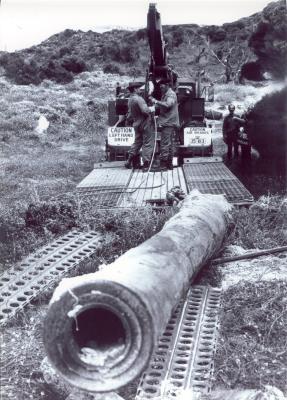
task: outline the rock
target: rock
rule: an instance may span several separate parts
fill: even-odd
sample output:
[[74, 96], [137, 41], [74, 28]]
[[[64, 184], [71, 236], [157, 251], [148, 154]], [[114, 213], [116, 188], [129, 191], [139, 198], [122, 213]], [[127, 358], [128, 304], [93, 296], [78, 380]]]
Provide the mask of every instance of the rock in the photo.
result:
[[44, 134], [47, 130], [49, 126], [49, 122], [45, 116], [44, 115], [40, 115], [38, 122], [38, 124], [36, 128], [35, 127], [35, 132], [39, 135], [40, 135]]

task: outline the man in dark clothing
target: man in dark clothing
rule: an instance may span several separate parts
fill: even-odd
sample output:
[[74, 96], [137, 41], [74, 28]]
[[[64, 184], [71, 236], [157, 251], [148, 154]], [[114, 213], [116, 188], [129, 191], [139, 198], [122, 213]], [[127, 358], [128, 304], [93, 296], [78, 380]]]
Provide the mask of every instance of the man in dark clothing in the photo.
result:
[[238, 157], [238, 141], [237, 143], [240, 126], [241, 127], [244, 123], [245, 121], [234, 114], [235, 108], [236, 107], [232, 104], [228, 105], [229, 113], [224, 119], [223, 124], [223, 139], [227, 146], [228, 147], [227, 156], [229, 160], [232, 158], [232, 152], [234, 152], [234, 157]]
[[143, 170], [146, 171], [148, 170], [152, 155], [154, 146], [154, 140], [155, 140], [152, 129], [151, 113], [154, 111], [154, 107], [148, 107], [145, 101], [139, 94], [140, 83], [133, 82], [129, 86], [129, 90], [131, 94], [128, 103], [128, 109], [127, 122], [133, 121], [133, 126], [135, 130], [135, 140], [129, 151], [129, 156], [127, 161], [124, 166], [131, 169], [139, 155], [140, 150], [142, 147]]
[[174, 147], [174, 138], [175, 130], [179, 127], [179, 123], [178, 106], [176, 93], [171, 89], [169, 80], [160, 80], [160, 87], [162, 95], [161, 101], [152, 98], [153, 103], [160, 107], [160, 114], [158, 118], [158, 126], [161, 127], [160, 162], [161, 166], [161, 170], [173, 169], [173, 165], [172, 163], [173, 159]]
[[119, 82], [117, 82], [116, 85], [116, 97], [118, 97], [120, 95], [121, 91], [121, 87]]

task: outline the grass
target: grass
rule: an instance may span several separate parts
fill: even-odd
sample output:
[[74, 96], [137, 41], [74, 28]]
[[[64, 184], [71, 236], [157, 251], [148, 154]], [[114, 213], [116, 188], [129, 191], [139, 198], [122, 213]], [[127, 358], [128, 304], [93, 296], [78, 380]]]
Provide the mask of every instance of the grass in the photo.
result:
[[252, 106], [257, 102], [264, 96], [274, 91], [279, 91], [284, 87], [284, 83], [274, 83], [268, 81], [264, 83], [260, 83], [256, 86], [248, 84], [244, 85], [237, 85], [233, 83], [225, 84], [217, 84], [215, 88], [215, 99], [214, 108], [223, 109], [227, 112], [227, 108], [228, 104], [233, 103], [236, 107], [236, 113], [241, 114], [247, 110], [251, 106]]
[[269, 281], [271, 282], [243, 283], [229, 288], [223, 295], [223, 304], [220, 321], [220, 336], [215, 359], [215, 387], [222, 386], [229, 389], [237, 388], [262, 389], [267, 385], [274, 386], [287, 393], [287, 352], [286, 331], [287, 317], [286, 298], [287, 281]]
[[[2, 111], [0, 119], [0, 149], [2, 156], [0, 174], [0, 271], [23, 257], [36, 248], [46, 243], [54, 237], [47, 229], [38, 236], [26, 229], [25, 220], [25, 214], [30, 204], [40, 204], [44, 202], [55, 202], [59, 197], [73, 192], [77, 184], [93, 168], [93, 163], [99, 161], [103, 156], [104, 135], [106, 128], [106, 120], [107, 100], [114, 88], [112, 77], [103, 75], [99, 72], [80, 74], [74, 82], [64, 86], [45, 81], [40, 86], [18, 86], [9, 84], [2, 78], [0, 79], [1, 95], [0, 106]], [[41, 135], [35, 131], [40, 115], [44, 115], [48, 120], [50, 124], [46, 132]], [[87, 107], [87, 100], [94, 100], [94, 109]], [[109, 90], [104, 90], [106, 82]]]
[[266, 249], [274, 247], [286, 245], [287, 241], [286, 205], [286, 199], [282, 196], [277, 195], [273, 196], [269, 195], [267, 196], [261, 196], [249, 209], [243, 208], [235, 209], [233, 213], [235, 226], [234, 230], [228, 241], [229, 244], [235, 244], [247, 249], [257, 248], [260, 249]]
[[46, 384], [40, 371], [40, 365], [45, 355], [44, 346], [42, 340], [42, 322], [47, 307], [42, 305], [34, 307], [19, 316], [13, 326], [8, 327], [2, 332], [1, 343], [1, 363], [0, 367], [1, 375], [1, 399], [22, 400], [26, 400], [30, 399], [35, 400], [64, 400], [64, 398], [53, 392], [50, 387]]
[[[126, 211], [114, 210], [99, 211], [96, 204], [91, 203], [86, 209], [79, 209], [74, 192], [75, 186], [92, 168], [93, 163], [102, 157], [102, 148], [106, 122], [106, 102], [114, 93], [114, 82], [124, 83], [128, 77], [103, 76], [100, 72], [89, 73], [85, 72], [65, 87], [45, 81], [37, 87], [29, 86], [15, 87], [0, 79], [1, 96], [0, 105], [4, 112], [0, 118], [0, 150], [3, 154], [0, 173], [0, 271], [4, 269], [69, 229], [64, 223], [61, 215], [57, 213], [57, 221], [53, 220], [56, 231], [51, 228], [51, 220], [44, 218], [37, 229], [25, 226], [25, 214], [30, 203], [34, 203], [41, 211], [46, 205], [58, 207], [62, 202], [73, 207], [73, 225], [85, 229], [91, 228], [110, 234], [101, 251], [81, 266], [80, 274], [94, 271], [98, 265], [111, 262], [128, 249], [137, 245], [158, 231], [169, 216], [168, 212], [154, 214], [150, 209]], [[261, 327], [268, 349], [278, 355], [281, 351], [273, 341], [275, 329], [279, 347], [282, 345], [283, 329], [280, 324], [287, 315], [280, 316], [282, 293], [285, 283], [265, 285], [241, 285], [228, 291], [224, 297], [221, 336], [224, 340], [218, 346], [216, 385], [253, 387], [258, 380], [261, 388], [266, 382], [282, 388], [284, 374], [276, 375], [275, 369], [280, 371], [279, 364], [271, 362], [274, 356], [265, 349], [255, 347], [259, 355], [260, 373], [256, 375], [256, 364], [251, 358], [251, 344], [256, 344], [254, 326]], [[1, 350], [2, 374], [1, 378], [7, 399], [62, 400], [63, 396], [55, 393], [45, 384], [39, 366], [45, 355], [41, 337], [42, 322], [47, 305], [47, 296], [23, 312], [3, 332], [2, 342], [6, 345]], [[228, 243], [241, 245], [246, 248], [256, 247], [261, 248], [286, 244], [285, 224], [286, 210], [282, 197], [269, 195], [259, 199], [252, 208], [234, 210], [235, 229]], [[225, 108], [233, 96], [239, 102], [257, 93], [257, 89], [222, 85], [216, 88], [216, 106]], [[34, 133], [40, 113], [45, 115], [50, 123], [47, 133], [41, 136]], [[220, 276], [211, 272], [209, 277], [205, 275], [205, 284], [220, 284]], [[131, 385], [123, 391], [127, 398], [134, 399], [135, 385]], [[92, 113], [86, 108], [87, 100], [93, 100], [96, 106]], [[243, 335], [241, 329], [247, 322], [250, 326]], [[240, 327], [233, 322], [240, 315]], [[220, 153], [225, 150], [219, 145], [216, 150]], [[243, 354], [245, 349], [248, 356], [246, 363]], [[253, 308], [252, 295], [257, 299]], [[238, 358], [243, 369], [236, 364]], [[268, 368], [264, 363], [270, 364], [273, 369]], [[278, 358], [284, 360], [285, 354]], [[234, 347], [237, 352], [234, 358]]]
[[[42, 326], [47, 308], [47, 303], [51, 295], [51, 290], [42, 295], [39, 300], [19, 314], [3, 331], [1, 340], [4, 345], [1, 350], [1, 374], [0, 383], [5, 399], [21, 400], [25, 399], [41, 400], [61, 400], [65, 398], [61, 393], [55, 393], [45, 382], [40, 369], [40, 364], [45, 356], [45, 352], [42, 340]], [[91, 259], [84, 262], [78, 270], [72, 272], [79, 275], [96, 271], [99, 265], [111, 263], [129, 248], [136, 246], [160, 230], [170, 214], [170, 210], [160, 213], [154, 213], [151, 208], [141, 209], [108, 211], [98, 211], [90, 214], [92, 221], [90, 227], [108, 235], [103, 246]], [[84, 219], [82, 219], [82, 228], [86, 228]], [[133, 392], [134, 388], [126, 389]]]
[[[220, 335], [216, 357], [215, 379], [214, 385], [229, 388], [237, 387], [260, 388], [267, 384], [276, 386], [284, 391], [286, 348], [285, 330], [286, 322], [286, 282], [266, 282], [251, 284], [245, 282], [226, 291], [223, 297]], [[26, 399], [63, 400], [62, 394], [56, 394], [45, 383], [39, 368], [41, 362], [45, 355], [41, 337], [41, 330], [49, 293], [37, 303], [20, 314], [14, 322], [3, 331], [3, 337], [2, 360], [3, 366], [2, 383], [8, 398], [19, 400]], [[136, 210], [128, 211], [116, 210], [112, 213], [108, 210], [91, 210], [90, 227], [110, 235], [101, 251], [94, 255], [92, 259], [81, 266], [80, 274], [94, 271], [98, 265], [111, 262], [129, 248], [137, 245], [159, 230], [169, 215], [152, 213], [150, 209]], [[271, 215], [282, 206], [282, 199], [269, 197], [268, 207], [263, 199], [254, 205], [252, 213], [247, 213], [237, 234], [229, 241], [236, 245], [244, 236], [245, 224], [250, 226], [255, 217], [262, 222], [253, 225], [253, 237], [262, 240], [262, 226], [272, 227]], [[120, 391], [125, 398], [133, 400], [137, 385], [134, 383]], [[271, 234], [274, 245], [278, 244], [282, 237], [276, 234], [275, 223]], [[87, 225], [89, 217], [87, 213], [82, 220], [84, 229]], [[215, 277], [210, 275], [208, 280], [205, 273], [205, 284], [210, 284]], [[216, 285], [220, 285], [220, 276], [216, 275]], [[8, 381], [13, 370], [15, 379]], [[30, 354], [34, 354], [33, 361]], [[252, 357], [255, 353], [257, 358]]]

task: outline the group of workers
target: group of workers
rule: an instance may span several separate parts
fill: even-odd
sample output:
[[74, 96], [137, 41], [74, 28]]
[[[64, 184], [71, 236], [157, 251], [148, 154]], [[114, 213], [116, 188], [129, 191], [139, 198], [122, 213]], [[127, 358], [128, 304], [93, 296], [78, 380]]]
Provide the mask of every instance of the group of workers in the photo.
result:
[[[161, 133], [160, 156], [160, 169], [163, 171], [173, 168], [174, 138], [175, 132], [179, 126], [179, 120], [177, 96], [171, 85], [170, 80], [166, 79], [162, 79], [159, 83], [161, 95], [161, 100], [158, 100], [151, 96], [149, 98], [150, 107], [140, 94], [142, 85], [140, 82], [131, 82], [128, 87], [130, 94], [128, 102], [128, 113], [126, 123], [132, 123], [135, 131], [135, 140], [129, 151], [128, 158], [125, 164], [125, 168], [137, 168], [140, 166], [139, 159], [140, 150], [142, 149], [143, 171], [146, 172], [150, 169], [154, 152], [155, 144], [155, 138], [154, 131], [160, 129]], [[235, 106], [231, 103], [228, 107], [229, 113], [224, 119], [223, 124], [223, 139], [227, 147], [227, 159], [230, 160], [239, 156], [239, 145], [241, 145], [241, 154], [242, 160], [250, 160], [251, 156], [251, 147], [245, 129], [246, 121], [235, 114]], [[155, 108], [159, 107], [159, 116], [155, 119]]]
[[[128, 159], [125, 164], [126, 169], [134, 167], [137, 162], [140, 150], [142, 147], [143, 171], [147, 172], [151, 166], [155, 143], [154, 127], [161, 130], [160, 161], [160, 168], [162, 171], [173, 168], [174, 134], [175, 130], [179, 127], [179, 121], [177, 97], [170, 84], [169, 79], [162, 79], [159, 83], [161, 94], [161, 99], [160, 101], [151, 96], [149, 98], [149, 103], [153, 105], [149, 106], [140, 94], [142, 84], [135, 82], [130, 83], [128, 88], [130, 92], [130, 97], [128, 103], [128, 107], [127, 124], [132, 120], [135, 133], [135, 140], [129, 151]], [[155, 115], [155, 110], [157, 106], [159, 109], [159, 115], [156, 122]]]

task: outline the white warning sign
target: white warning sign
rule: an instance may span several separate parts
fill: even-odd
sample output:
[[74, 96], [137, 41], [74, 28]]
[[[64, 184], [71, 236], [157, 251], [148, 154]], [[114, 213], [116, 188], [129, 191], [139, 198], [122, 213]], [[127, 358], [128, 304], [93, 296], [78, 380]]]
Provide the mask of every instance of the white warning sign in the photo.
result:
[[130, 146], [134, 143], [135, 137], [135, 131], [133, 127], [109, 127], [108, 130], [108, 145], [115, 146]]
[[202, 127], [188, 127], [184, 129], [184, 146], [200, 147], [204, 146], [210, 146], [211, 144], [211, 130], [210, 128]]

